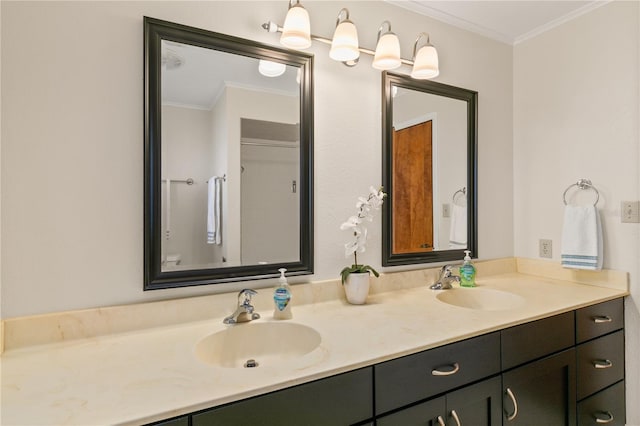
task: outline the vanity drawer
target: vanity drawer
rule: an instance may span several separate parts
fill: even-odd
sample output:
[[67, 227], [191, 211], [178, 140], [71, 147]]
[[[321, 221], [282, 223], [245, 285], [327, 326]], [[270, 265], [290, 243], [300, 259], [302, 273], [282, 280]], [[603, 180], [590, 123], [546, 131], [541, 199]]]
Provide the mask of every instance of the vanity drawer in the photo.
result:
[[578, 404], [577, 415], [579, 426], [600, 426], [605, 424], [609, 426], [625, 426], [625, 394], [624, 381], [620, 381], [614, 385], [586, 399]]
[[514, 367], [568, 348], [575, 345], [575, 334], [574, 311], [509, 328], [501, 332], [502, 364], [502, 369], [507, 370]]
[[582, 308], [576, 311], [576, 340], [578, 344], [594, 338], [623, 328], [624, 322], [623, 298], [617, 299]]
[[373, 417], [372, 384], [373, 376], [371, 367], [361, 369], [249, 399], [204, 411], [192, 416], [192, 426], [235, 426], [241, 424], [245, 426], [304, 426], [344, 425], [360, 423]]
[[375, 382], [375, 405], [377, 415], [430, 397], [435, 395], [500, 372], [500, 337], [499, 332], [495, 332], [401, 358], [382, 363], [374, 366]]
[[614, 333], [580, 345], [577, 348], [577, 398], [580, 400], [624, 378], [624, 332], [621, 330]]

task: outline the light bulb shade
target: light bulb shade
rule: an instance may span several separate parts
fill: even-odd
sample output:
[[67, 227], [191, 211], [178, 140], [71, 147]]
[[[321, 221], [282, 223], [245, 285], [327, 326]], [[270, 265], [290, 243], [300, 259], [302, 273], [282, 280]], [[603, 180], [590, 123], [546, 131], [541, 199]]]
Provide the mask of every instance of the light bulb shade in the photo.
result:
[[414, 59], [414, 65], [410, 76], [415, 79], [428, 79], [433, 78], [439, 75], [438, 55], [434, 46], [427, 44], [419, 49]]
[[329, 54], [330, 58], [340, 62], [356, 60], [360, 54], [358, 40], [357, 30], [354, 24], [348, 20], [343, 20], [336, 28], [333, 38]]
[[286, 70], [286, 65], [284, 64], [266, 60], [259, 60], [259, 65], [258, 69], [261, 74], [267, 77], [277, 77], [283, 74]]
[[397, 68], [401, 65], [400, 45], [398, 38], [394, 33], [388, 32], [380, 37], [376, 47], [374, 58], [372, 63], [372, 67], [379, 70], [389, 70]]
[[309, 15], [305, 8], [297, 2], [296, 4], [289, 8], [285, 20], [280, 41], [280, 43], [286, 47], [294, 49], [304, 49], [311, 46], [310, 25]]

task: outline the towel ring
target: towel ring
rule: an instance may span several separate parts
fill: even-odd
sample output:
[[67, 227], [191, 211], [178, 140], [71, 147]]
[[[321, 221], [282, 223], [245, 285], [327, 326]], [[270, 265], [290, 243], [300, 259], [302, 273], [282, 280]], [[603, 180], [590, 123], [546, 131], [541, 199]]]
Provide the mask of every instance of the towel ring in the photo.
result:
[[455, 192], [452, 197], [452, 200], [455, 204], [456, 200], [456, 194], [457, 196], [460, 192], [464, 197], [466, 194], [466, 187], [463, 187]]
[[599, 193], [597, 189], [593, 186], [592, 182], [588, 179], [579, 179], [576, 183], [571, 185], [564, 190], [563, 197], [563, 201], [565, 205], [567, 205], [566, 196], [567, 192], [574, 186], [577, 186], [580, 190], [592, 189], [596, 194], [596, 199], [593, 205], [597, 205], [599, 198]]

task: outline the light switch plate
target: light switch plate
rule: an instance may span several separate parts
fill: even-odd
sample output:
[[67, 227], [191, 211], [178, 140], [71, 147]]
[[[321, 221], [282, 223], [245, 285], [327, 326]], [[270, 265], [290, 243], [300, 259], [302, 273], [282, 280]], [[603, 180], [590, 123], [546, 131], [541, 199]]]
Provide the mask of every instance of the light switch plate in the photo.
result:
[[621, 223], [640, 223], [640, 201], [621, 201]]
[[443, 204], [442, 205], [442, 216], [443, 218], [447, 218], [450, 217], [451, 213], [450, 204], [446, 203], [445, 203]]

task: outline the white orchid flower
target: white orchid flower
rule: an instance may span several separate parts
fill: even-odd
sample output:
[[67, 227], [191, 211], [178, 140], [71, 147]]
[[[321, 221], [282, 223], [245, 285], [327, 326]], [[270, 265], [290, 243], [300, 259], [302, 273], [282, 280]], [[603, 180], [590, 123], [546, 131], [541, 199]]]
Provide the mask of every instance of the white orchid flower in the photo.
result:
[[357, 216], [351, 216], [347, 221], [342, 224], [341, 225], [339, 229], [344, 230], [357, 227], [363, 221]]
[[[357, 260], [357, 253], [362, 253], [366, 251], [367, 229], [363, 223], [364, 221], [373, 222], [373, 212], [380, 209], [383, 203], [384, 198], [386, 195], [381, 188], [377, 189], [371, 186], [367, 197], [359, 197], [356, 204], [357, 214], [351, 217], [339, 227], [342, 230], [352, 230], [354, 240], [344, 245], [345, 251], [345, 256], [347, 257], [353, 254], [355, 263], [353, 267], [363, 267], [363, 265], [358, 265]], [[373, 268], [367, 266], [368, 270]], [[377, 277], [377, 272], [374, 272]]]

